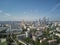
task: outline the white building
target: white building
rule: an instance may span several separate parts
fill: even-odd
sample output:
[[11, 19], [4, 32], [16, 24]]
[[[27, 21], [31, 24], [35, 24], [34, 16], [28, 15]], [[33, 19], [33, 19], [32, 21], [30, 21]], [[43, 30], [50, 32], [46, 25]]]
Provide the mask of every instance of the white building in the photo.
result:
[[29, 33], [31, 32], [27, 31], [24, 33], [26, 34], [26, 38], [29, 37]]
[[6, 41], [6, 38], [1, 38], [0, 41], [2, 43]]
[[37, 39], [37, 37], [33, 35], [32, 37], [33, 41], [36, 41]]
[[57, 42], [57, 40], [55, 39], [51, 40], [48, 40], [49, 45], [55, 45]]

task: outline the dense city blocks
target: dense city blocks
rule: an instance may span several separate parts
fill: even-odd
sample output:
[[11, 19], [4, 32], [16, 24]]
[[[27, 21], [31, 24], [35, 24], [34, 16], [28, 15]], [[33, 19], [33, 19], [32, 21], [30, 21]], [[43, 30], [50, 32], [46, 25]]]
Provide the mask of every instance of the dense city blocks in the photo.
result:
[[[0, 22], [0, 43], [1, 45], [59, 45], [60, 44], [60, 22], [57, 22], [57, 21], [46, 21], [45, 19], [44, 23], [42, 21], [44, 20], [41, 20], [41, 21], [37, 21], [37, 22], [36, 21], [5, 21], [6, 22], [2, 21]], [[10, 23], [9, 23], [10, 22]], [[42, 23], [41, 23], [42, 22]]]

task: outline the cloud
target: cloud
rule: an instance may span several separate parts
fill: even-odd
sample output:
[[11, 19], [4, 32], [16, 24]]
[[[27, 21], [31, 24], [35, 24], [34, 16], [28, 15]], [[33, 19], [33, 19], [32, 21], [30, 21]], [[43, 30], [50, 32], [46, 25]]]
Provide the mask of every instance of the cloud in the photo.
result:
[[0, 13], [4, 14], [6, 16], [11, 16], [11, 14], [4, 12], [1, 10], [0, 9]]
[[30, 11], [33, 12], [32, 8]]
[[27, 12], [24, 12], [25, 15]]
[[0, 10], [0, 14], [1, 13], [4, 11]]
[[57, 4], [49, 11], [52, 12], [56, 9], [58, 9], [56, 8], [60, 6], [60, 3]]
[[35, 8], [35, 12], [38, 12], [37, 8], [36, 10]]
[[5, 13], [5, 16], [11, 16], [11, 14], [7, 13]]
[[46, 13], [46, 15], [49, 15], [50, 14], [57, 9], [58, 6], [59, 8], [60, 4], [60, 3], [59, 3], [55, 5], [51, 10]]
[[0, 13], [4, 14], [6, 16], [11, 16], [11, 14], [7, 13], [2, 10], [0, 10]]
[[19, 21], [23, 20], [28, 21], [32, 21], [40, 18], [37, 16], [30, 16], [27, 15], [23, 16], [14, 16], [6, 17], [12, 21]]

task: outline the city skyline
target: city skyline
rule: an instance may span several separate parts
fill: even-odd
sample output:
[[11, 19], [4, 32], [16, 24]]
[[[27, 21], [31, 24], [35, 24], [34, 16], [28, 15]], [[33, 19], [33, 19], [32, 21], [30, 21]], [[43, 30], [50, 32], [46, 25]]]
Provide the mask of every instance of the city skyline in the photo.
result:
[[0, 21], [19, 21], [24, 19], [25, 20], [35, 20], [40, 18], [47, 17], [48, 19], [48, 16], [50, 20], [59, 20], [60, 22], [59, 18], [60, 20], [60, 0], [0, 0]]

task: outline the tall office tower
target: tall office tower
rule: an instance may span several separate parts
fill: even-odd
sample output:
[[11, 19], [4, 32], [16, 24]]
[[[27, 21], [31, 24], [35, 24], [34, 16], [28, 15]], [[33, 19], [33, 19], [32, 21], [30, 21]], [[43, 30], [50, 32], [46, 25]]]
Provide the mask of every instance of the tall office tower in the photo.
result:
[[37, 20], [35, 21], [33, 21], [34, 26], [37, 26], [38, 24], [37, 25], [38, 21]]
[[39, 20], [40, 24], [41, 27], [43, 23], [43, 22], [44, 21], [40, 18]]
[[22, 23], [25, 24], [24, 20], [22, 20]]
[[46, 25], [46, 17], [44, 17], [42, 21], [43, 21], [43, 25]]
[[41, 24], [41, 19], [39, 19], [39, 23]]
[[49, 18], [48, 16], [46, 23], [47, 24], [49, 24]]

